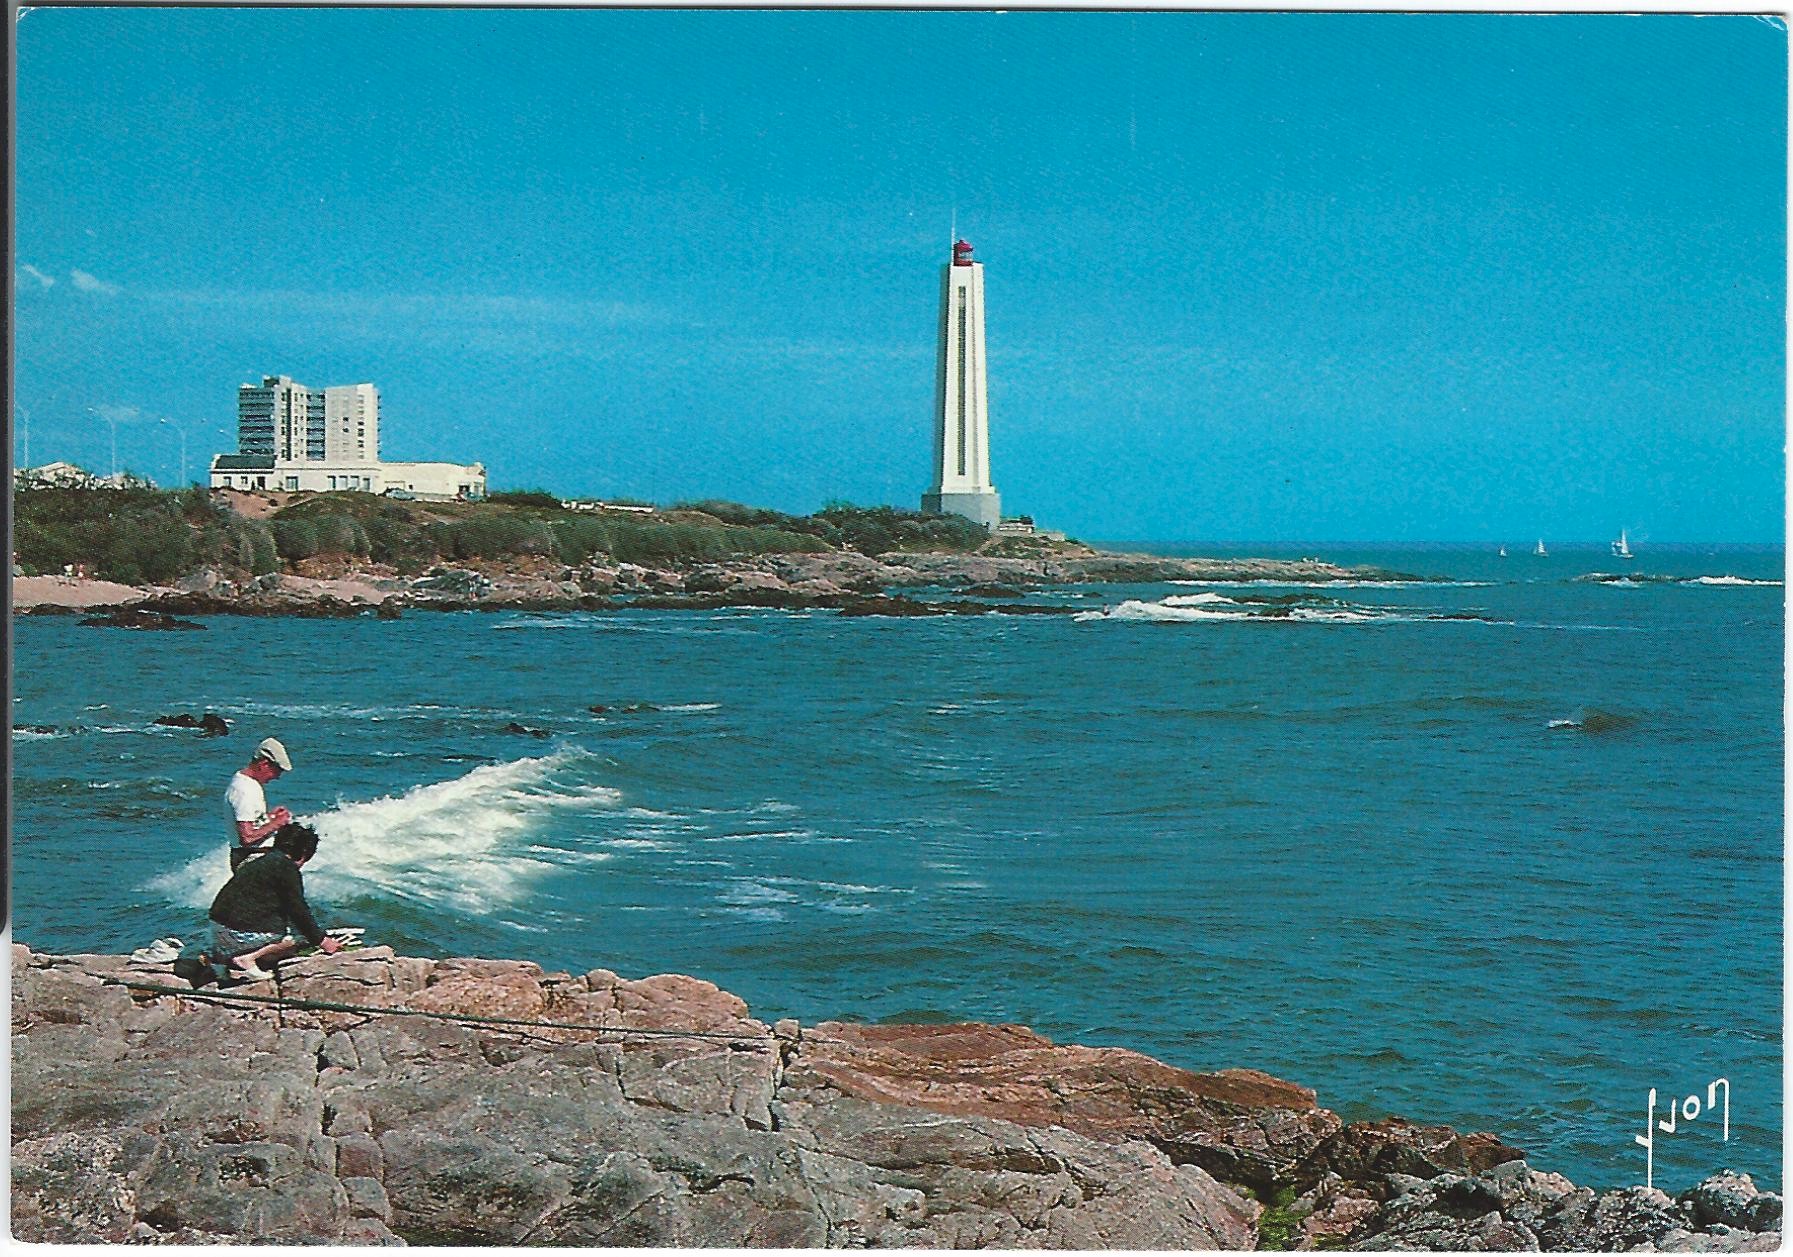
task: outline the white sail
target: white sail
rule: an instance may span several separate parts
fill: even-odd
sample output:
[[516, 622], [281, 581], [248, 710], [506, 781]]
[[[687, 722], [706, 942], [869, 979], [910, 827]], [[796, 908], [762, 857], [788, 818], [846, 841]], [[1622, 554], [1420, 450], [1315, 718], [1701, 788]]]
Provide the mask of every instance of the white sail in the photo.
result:
[[1544, 541], [1540, 538], [1537, 542], [1534, 552], [1535, 557], [1547, 557], [1548, 553], [1545, 547]]

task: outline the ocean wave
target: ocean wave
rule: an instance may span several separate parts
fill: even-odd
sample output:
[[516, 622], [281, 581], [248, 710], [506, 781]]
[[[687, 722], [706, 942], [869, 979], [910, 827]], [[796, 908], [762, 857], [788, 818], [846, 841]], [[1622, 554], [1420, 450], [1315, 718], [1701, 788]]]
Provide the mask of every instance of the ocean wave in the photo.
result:
[[13, 741], [34, 741], [92, 735], [134, 734], [164, 736], [182, 731], [176, 727], [151, 724], [145, 725], [109, 725], [93, 726], [76, 724], [64, 726], [30, 725], [15, 725], [12, 731]]
[[[381, 893], [478, 915], [522, 900], [534, 879], [557, 866], [551, 848], [525, 842], [565, 814], [612, 809], [622, 796], [615, 789], [581, 779], [581, 772], [599, 757], [570, 747], [549, 755], [480, 766], [455, 779], [415, 787], [399, 795], [352, 802], [300, 819], [315, 825], [322, 839], [315, 872], [308, 879], [323, 900]], [[221, 846], [151, 882], [148, 888], [177, 901], [203, 909], [229, 873]]]
[[1161, 605], [1175, 607], [1213, 605], [1239, 605], [1235, 600], [1217, 592], [1205, 592], [1196, 594], [1170, 596], [1161, 600]]
[[1442, 622], [1511, 625], [1510, 621], [1498, 620], [1468, 612], [1417, 612], [1403, 608], [1362, 606], [1321, 599], [1319, 605], [1302, 605], [1279, 600], [1258, 607], [1229, 599], [1218, 603], [1193, 603], [1183, 598], [1173, 598], [1158, 602], [1127, 600], [1113, 607], [1077, 613], [1070, 618], [1075, 622], [1116, 621], [1171, 623], [1238, 622], [1354, 624], [1380, 624]]
[[1593, 572], [1574, 577], [1574, 582], [1591, 583], [1617, 588], [1636, 588], [1648, 585], [1664, 585], [1718, 587], [1783, 587], [1783, 580], [1742, 577], [1731, 574], [1686, 576], [1659, 574]]
[[1359, 588], [1370, 589], [1393, 588], [1476, 588], [1493, 586], [1493, 581], [1442, 579], [1390, 580], [1341, 579], [1306, 581], [1283, 579], [1256, 578], [1240, 581], [1176, 579], [1164, 583], [1179, 586], [1238, 588], [1249, 587], [1278, 588]]
[[716, 710], [720, 708], [721, 704], [713, 702], [690, 703], [667, 705], [659, 708], [662, 712], [692, 713]]
[[556, 613], [553, 617], [537, 616], [500, 622], [489, 626], [495, 631], [520, 630], [550, 630], [589, 629], [600, 621], [600, 617], [583, 613]]

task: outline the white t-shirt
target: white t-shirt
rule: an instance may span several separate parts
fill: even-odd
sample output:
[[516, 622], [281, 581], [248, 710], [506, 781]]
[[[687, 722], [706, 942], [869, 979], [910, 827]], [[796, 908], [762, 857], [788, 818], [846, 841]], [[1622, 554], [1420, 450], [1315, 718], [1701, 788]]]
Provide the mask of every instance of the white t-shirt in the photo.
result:
[[231, 815], [230, 844], [235, 847], [240, 841], [237, 828], [237, 822], [251, 822], [258, 826], [266, 822], [267, 816], [267, 806], [262, 783], [239, 771], [231, 779], [225, 797]]

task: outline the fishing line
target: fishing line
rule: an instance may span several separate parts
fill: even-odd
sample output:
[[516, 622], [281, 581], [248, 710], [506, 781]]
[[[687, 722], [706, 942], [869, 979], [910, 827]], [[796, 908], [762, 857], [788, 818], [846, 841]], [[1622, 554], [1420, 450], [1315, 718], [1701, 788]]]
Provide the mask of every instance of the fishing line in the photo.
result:
[[395, 1007], [376, 1007], [294, 997], [258, 995], [244, 992], [205, 991], [111, 978], [106, 978], [103, 983], [133, 990], [173, 995], [186, 999], [225, 1001], [233, 1000], [297, 1010], [411, 1017], [491, 1025], [572, 1030], [592, 1033], [711, 1040], [733, 1044], [750, 1044], [757, 1048], [770, 1040], [772, 1036], [693, 1030], [596, 1025]]

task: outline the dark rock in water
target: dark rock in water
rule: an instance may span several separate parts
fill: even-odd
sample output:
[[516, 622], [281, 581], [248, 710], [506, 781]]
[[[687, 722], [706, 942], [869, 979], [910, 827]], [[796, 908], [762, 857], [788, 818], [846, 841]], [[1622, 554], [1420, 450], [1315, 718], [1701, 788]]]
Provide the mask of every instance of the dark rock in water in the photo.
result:
[[642, 609], [691, 610], [723, 610], [731, 608], [756, 608], [786, 610], [804, 610], [837, 605], [838, 595], [815, 594], [784, 588], [744, 587], [736, 586], [720, 592], [672, 593], [640, 594], [631, 599], [628, 605]]
[[1024, 590], [1013, 586], [997, 583], [968, 584], [961, 591], [968, 596], [986, 598], [1011, 598], [1024, 596]]
[[950, 608], [945, 604], [938, 602], [926, 602], [900, 595], [887, 596], [850, 597], [842, 601], [839, 610], [843, 617], [886, 616], [914, 617], [950, 614]]
[[89, 617], [78, 621], [81, 626], [107, 627], [150, 630], [203, 630], [205, 626], [194, 622], [178, 619], [167, 613], [137, 608], [124, 608], [102, 615]]
[[397, 620], [401, 618], [402, 614], [401, 606], [395, 601], [385, 601], [378, 604], [375, 609], [375, 617], [380, 620]]
[[30, 606], [15, 606], [12, 613], [16, 616], [70, 616], [86, 614], [95, 608], [70, 606], [51, 603], [43, 603]]
[[523, 725], [515, 721], [507, 723], [501, 731], [508, 734], [529, 736], [537, 738], [547, 738], [551, 736], [550, 731]]
[[44, 725], [23, 725], [14, 723], [12, 727], [13, 733], [30, 733], [44, 735], [54, 735], [61, 731], [55, 727]]
[[883, 616], [902, 617], [1003, 614], [1008, 615], [1070, 615], [1076, 610], [1072, 607], [1046, 604], [1002, 604], [961, 599], [948, 599], [928, 601], [898, 596], [848, 597], [839, 600], [840, 615], [848, 617]]
[[654, 704], [643, 702], [631, 702], [626, 704], [614, 705], [596, 704], [587, 708], [594, 714], [627, 713], [636, 713], [659, 710]]
[[207, 712], [200, 718], [184, 713], [157, 717], [152, 723], [159, 726], [202, 730], [206, 736], [226, 736], [231, 731], [228, 722], [217, 714]]

